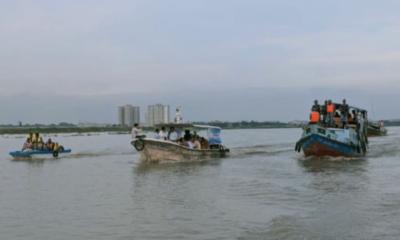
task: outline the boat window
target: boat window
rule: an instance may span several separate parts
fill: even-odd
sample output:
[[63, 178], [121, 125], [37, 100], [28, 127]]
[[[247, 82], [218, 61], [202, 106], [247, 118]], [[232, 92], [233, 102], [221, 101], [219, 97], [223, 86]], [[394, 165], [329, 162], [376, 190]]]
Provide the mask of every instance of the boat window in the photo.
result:
[[209, 144], [214, 145], [222, 144], [221, 135], [220, 137], [221, 131], [221, 130], [217, 128], [211, 128], [207, 130], [208, 140]]

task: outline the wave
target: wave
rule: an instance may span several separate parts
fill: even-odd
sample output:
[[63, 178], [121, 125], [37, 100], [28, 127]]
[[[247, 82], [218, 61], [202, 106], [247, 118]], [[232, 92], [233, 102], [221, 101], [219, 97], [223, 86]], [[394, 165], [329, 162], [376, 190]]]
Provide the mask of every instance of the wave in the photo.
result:
[[231, 148], [231, 157], [237, 157], [253, 155], [276, 155], [289, 152], [294, 151], [294, 147], [293, 144], [283, 143], [285, 144], [274, 144], [262, 145], [258, 145], [243, 147]]

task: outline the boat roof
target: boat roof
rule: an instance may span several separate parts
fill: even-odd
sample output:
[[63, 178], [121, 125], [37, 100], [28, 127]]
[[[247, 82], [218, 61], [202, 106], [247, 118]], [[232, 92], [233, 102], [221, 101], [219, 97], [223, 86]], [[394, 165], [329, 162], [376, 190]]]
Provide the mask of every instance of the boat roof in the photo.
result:
[[[367, 110], [356, 107], [349, 105], [347, 106], [350, 108], [356, 110], [360, 112], [367, 112]], [[335, 104], [336, 106], [340, 105], [339, 106], [344, 105], [341, 103], [332, 103]]]
[[181, 129], [183, 128], [200, 129], [221, 129], [220, 127], [207, 125], [200, 125], [188, 123], [166, 123], [162, 124], [157, 124], [153, 127], [161, 128], [159, 127], [164, 127], [168, 128], [172, 127]]

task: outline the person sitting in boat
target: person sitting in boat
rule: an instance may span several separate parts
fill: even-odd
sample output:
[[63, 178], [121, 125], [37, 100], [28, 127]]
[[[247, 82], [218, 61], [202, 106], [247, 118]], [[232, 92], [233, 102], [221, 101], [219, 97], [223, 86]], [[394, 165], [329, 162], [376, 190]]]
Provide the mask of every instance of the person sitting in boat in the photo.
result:
[[155, 130], [154, 138], [156, 139], [160, 139], [160, 131], [157, 127]]
[[190, 149], [194, 149], [194, 142], [192, 138], [191, 140], [190, 140], [186, 142], [186, 146]]
[[207, 140], [208, 139], [206, 139], [203, 137], [200, 138], [201, 149], [209, 149], [209, 144]]
[[349, 115], [348, 122], [349, 124], [353, 124], [356, 125], [358, 121], [357, 120], [357, 114], [355, 110], [352, 110], [350, 114]]
[[177, 141], [178, 144], [184, 146], [185, 146], [185, 144], [183, 138], [179, 138]]
[[31, 131], [28, 135], [27, 140], [28, 138], [31, 142], [33, 138], [33, 134]]
[[161, 129], [159, 133], [159, 137], [161, 137], [159, 139], [163, 140], [167, 140], [167, 135], [165, 127], [163, 127], [165, 126], [161, 127]]
[[59, 143], [57, 142], [55, 142], [53, 147], [52, 151], [58, 151], [60, 147]]
[[37, 132], [33, 134], [31, 142], [32, 142], [33, 148], [34, 149], [39, 149], [39, 140], [40, 134]]
[[188, 140], [192, 139], [192, 133], [191, 135], [190, 130], [185, 130], [184, 136], [183, 137], [185, 141], [190, 141]]
[[37, 149], [43, 150], [44, 149], [44, 145], [45, 145], [43, 141], [43, 138], [40, 136], [37, 143]]
[[38, 132], [37, 131], [34, 135], [34, 142], [37, 143], [38, 143], [40, 137], [40, 133]]
[[32, 133], [31, 142], [33, 145], [36, 141], [36, 133]]
[[193, 148], [192, 135], [190, 132], [190, 130], [185, 130], [185, 134], [183, 138], [183, 145], [189, 147], [189, 148]]
[[339, 128], [341, 123], [341, 119], [340, 115], [338, 111], [335, 112], [334, 121], [334, 126], [335, 128]]
[[48, 151], [52, 151], [54, 146], [54, 143], [53, 143], [51, 138], [49, 138], [46, 143], [45, 146], [45, 147]]
[[167, 139], [171, 141], [175, 142], [177, 141], [179, 137], [178, 138], [178, 133], [175, 129], [174, 127], [170, 127], [170, 129], [168, 133]]
[[23, 145], [22, 150], [23, 151], [31, 151], [33, 148], [32, 142], [30, 138], [28, 137]]
[[193, 144], [193, 148], [198, 150], [202, 149], [202, 147], [200, 141], [200, 137], [196, 136], [192, 139]]

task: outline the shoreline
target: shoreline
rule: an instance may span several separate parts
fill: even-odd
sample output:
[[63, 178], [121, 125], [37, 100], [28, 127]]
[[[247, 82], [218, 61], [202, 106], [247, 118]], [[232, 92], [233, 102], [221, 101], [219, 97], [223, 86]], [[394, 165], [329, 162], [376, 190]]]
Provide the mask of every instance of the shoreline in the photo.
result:
[[[105, 133], [130, 134], [131, 128], [125, 127], [69, 127], [65, 128], [57, 127], [13, 127], [15, 128], [9, 127], [0, 127], [0, 135], [10, 135], [27, 134], [31, 132], [38, 132], [42, 134], [51, 134], [74, 133]], [[253, 127], [227, 127], [222, 130], [229, 130], [250, 129], [279, 129], [296, 128], [300, 128], [300, 126], [268, 126], [262, 127], [257, 126]], [[151, 127], [144, 127], [143, 130], [146, 131], [152, 131], [155, 129]]]
[[[24, 127], [0, 127], [0, 135], [10, 135], [27, 134], [31, 132], [38, 132], [42, 134], [51, 134], [74, 133], [78, 134], [83, 133], [107, 133], [126, 134], [130, 134], [132, 128], [126, 127], [115, 126], [105, 127], [71, 127], [47, 127], [45, 126], [41, 127], [28, 126]], [[301, 125], [287, 124], [272, 124], [257, 126], [253, 126], [249, 125], [245, 126], [226, 126], [218, 124], [213, 123], [213, 125], [220, 127], [224, 130], [254, 129], [280, 129], [301, 128]], [[150, 132], [155, 129], [152, 127], [143, 127], [143, 131]], [[388, 124], [384, 127], [393, 127], [400, 126], [400, 124]]]

